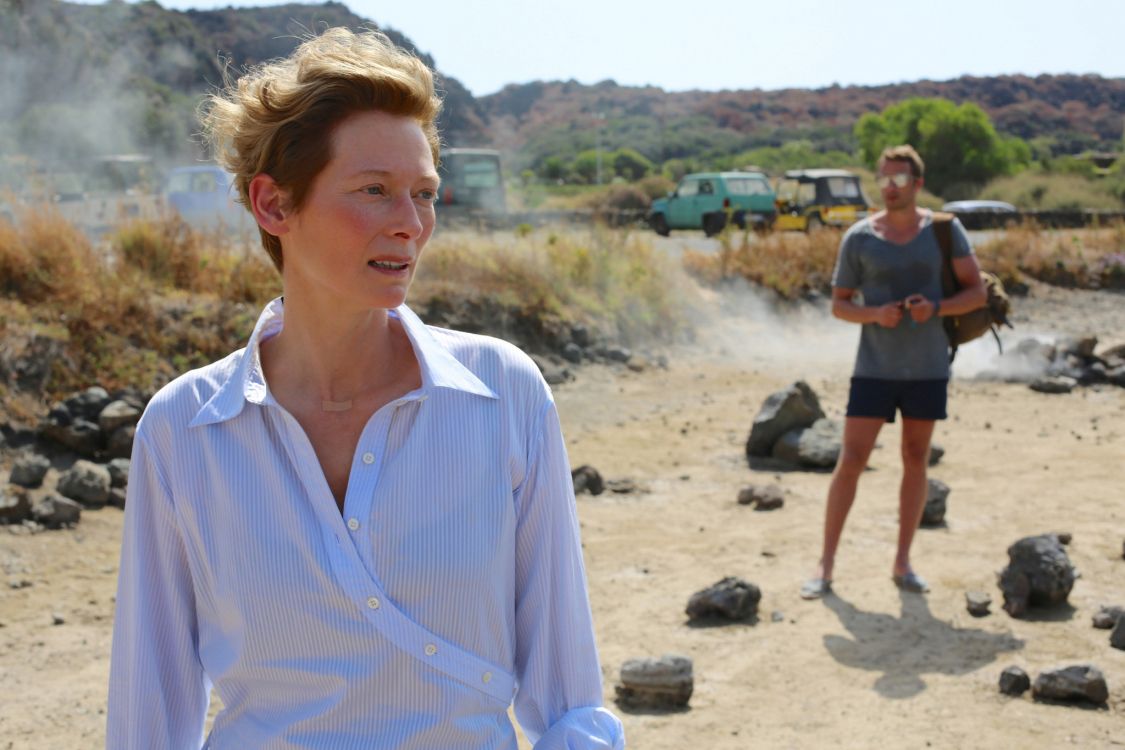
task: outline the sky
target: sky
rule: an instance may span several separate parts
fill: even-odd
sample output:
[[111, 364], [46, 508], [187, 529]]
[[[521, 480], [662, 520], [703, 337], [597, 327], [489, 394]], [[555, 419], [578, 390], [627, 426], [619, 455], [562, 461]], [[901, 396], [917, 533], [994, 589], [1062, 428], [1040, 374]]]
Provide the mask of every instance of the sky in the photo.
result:
[[[377, 0], [343, 0], [352, 11], [382, 27], [392, 27], [411, 39], [418, 49], [433, 56], [438, 70], [461, 81], [475, 96], [490, 95], [509, 83], [574, 79], [586, 85], [609, 79], [626, 86], [654, 85], [669, 91], [740, 89], [820, 88], [836, 83], [868, 85], [923, 80], [946, 80], [966, 75], [1093, 73], [1108, 77], [1125, 77], [1125, 52], [1121, 46], [1125, 9], [1124, 0], [944, 0], [938, 3], [903, 0], [720, 0], [708, 4], [686, 0], [566, 0], [562, 2], [499, 0], [442, 0], [381, 2]], [[162, 7], [178, 9], [280, 4], [273, 0], [159, 0]]]

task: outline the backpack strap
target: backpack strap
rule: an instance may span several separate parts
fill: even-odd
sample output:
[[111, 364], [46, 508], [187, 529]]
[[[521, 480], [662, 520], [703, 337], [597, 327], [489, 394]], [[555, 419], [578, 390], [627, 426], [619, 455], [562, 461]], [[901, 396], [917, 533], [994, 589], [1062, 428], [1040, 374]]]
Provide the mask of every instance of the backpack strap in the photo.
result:
[[[941, 282], [943, 297], [952, 296], [958, 292], [960, 287], [953, 269], [952, 256], [953, 239], [952, 234], [952, 222], [955, 215], [945, 212], [933, 212], [932, 219], [933, 230], [942, 254], [941, 271]], [[956, 355], [958, 347], [951, 332], [956, 323], [952, 318], [948, 317], [941, 321], [948, 337], [950, 348], [950, 362], [952, 363]]]
[[933, 229], [942, 254], [942, 287], [944, 296], [951, 296], [959, 290], [959, 285], [953, 270], [952, 255], [953, 240], [952, 229], [953, 214], [942, 212], [934, 212], [932, 219]]

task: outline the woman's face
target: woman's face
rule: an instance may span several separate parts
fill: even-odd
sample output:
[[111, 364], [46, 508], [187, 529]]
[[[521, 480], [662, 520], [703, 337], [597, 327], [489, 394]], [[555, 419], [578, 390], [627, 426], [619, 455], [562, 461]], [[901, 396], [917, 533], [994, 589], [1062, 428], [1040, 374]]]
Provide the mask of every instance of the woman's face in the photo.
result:
[[336, 127], [332, 137], [332, 158], [315, 179], [301, 208], [286, 219], [286, 232], [281, 236], [284, 256], [283, 278], [287, 294], [308, 294], [339, 310], [391, 309], [403, 303], [423, 249], [434, 229], [439, 180], [429, 144], [417, 120], [380, 112], [366, 112], [350, 116]]

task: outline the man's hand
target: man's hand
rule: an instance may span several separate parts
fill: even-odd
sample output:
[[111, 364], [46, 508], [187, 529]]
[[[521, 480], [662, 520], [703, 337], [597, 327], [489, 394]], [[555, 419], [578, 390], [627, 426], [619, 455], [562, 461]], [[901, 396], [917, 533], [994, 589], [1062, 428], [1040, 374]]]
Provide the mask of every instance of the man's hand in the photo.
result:
[[893, 302], [882, 305], [876, 308], [876, 317], [874, 322], [881, 326], [888, 328], [893, 328], [899, 325], [903, 317], [903, 302]]
[[920, 294], [915, 294], [907, 298], [903, 303], [906, 310], [909, 311], [911, 317], [915, 322], [920, 323], [927, 321], [933, 316], [936, 308], [935, 303]]

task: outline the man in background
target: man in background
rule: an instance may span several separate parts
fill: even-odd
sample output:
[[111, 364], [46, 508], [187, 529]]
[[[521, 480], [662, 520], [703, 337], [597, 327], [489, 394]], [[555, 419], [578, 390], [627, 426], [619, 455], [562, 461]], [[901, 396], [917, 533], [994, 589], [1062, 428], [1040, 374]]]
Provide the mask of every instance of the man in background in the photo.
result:
[[902, 412], [902, 478], [899, 496], [899, 535], [891, 578], [900, 589], [920, 593], [930, 590], [924, 579], [911, 568], [910, 548], [923, 511], [927, 490], [926, 468], [935, 421], [946, 418], [947, 389], [950, 372], [948, 341], [939, 317], [966, 313], [984, 305], [986, 297], [977, 262], [963, 226], [953, 219], [952, 265], [962, 291], [943, 300], [941, 278], [942, 254], [933, 226], [933, 213], [916, 205], [916, 198], [923, 185], [924, 163], [911, 145], [886, 148], [877, 162], [877, 182], [886, 208], [852, 226], [842, 240], [833, 277], [832, 312], [836, 318], [863, 325], [851, 384], [841, 451], [828, 491], [822, 554], [814, 576], [801, 587], [802, 598], [819, 599], [831, 590], [837, 547], [864, 468], [884, 423], [895, 421], [896, 412]]

